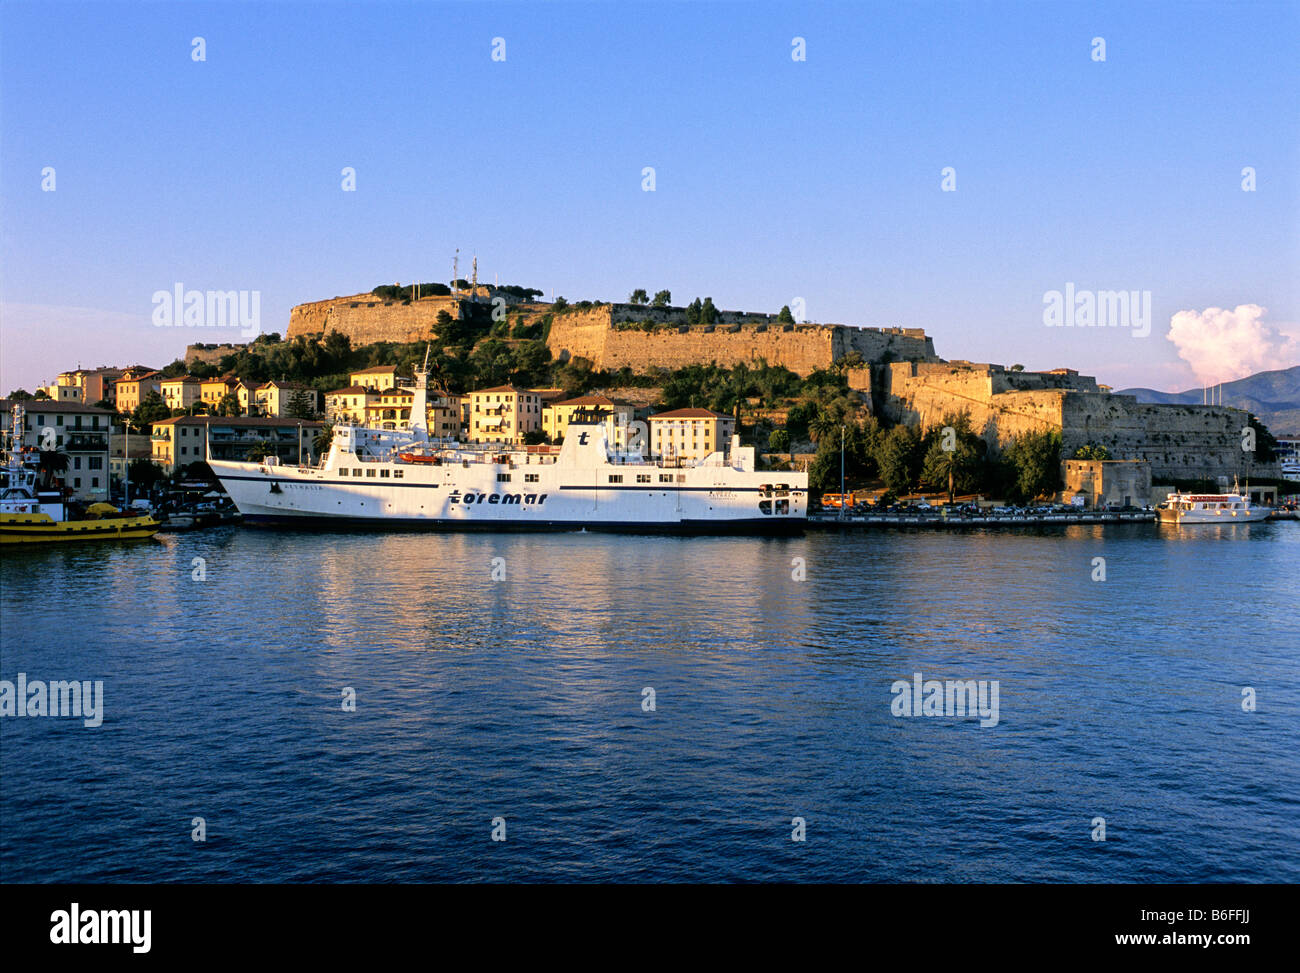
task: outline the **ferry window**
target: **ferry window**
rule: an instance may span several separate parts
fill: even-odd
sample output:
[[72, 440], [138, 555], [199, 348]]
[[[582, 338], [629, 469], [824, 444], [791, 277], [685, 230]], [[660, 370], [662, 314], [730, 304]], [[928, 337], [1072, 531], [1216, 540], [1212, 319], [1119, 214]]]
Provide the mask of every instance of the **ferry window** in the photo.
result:
[[339, 472], [340, 476], [346, 477], [349, 472], [347, 468], [340, 468]]
[[539, 475], [534, 473], [525, 474], [525, 482], [538, 482], [539, 478]]
[[393, 471], [393, 478], [404, 478], [404, 470], [398, 469]]
[[359, 468], [354, 468], [352, 474], [355, 477], [361, 477], [363, 474], [363, 470]]
[[370, 470], [366, 470], [366, 476], [369, 478], [374, 478], [376, 475], [376, 470], [372, 469], [368, 469]]
[[672, 483], [674, 477], [670, 474], [659, 474], [659, 483]]
[[650, 475], [646, 474], [637, 474], [637, 483], [650, 483], [651, 479]]
[[507, 473], [498, 473], [496, 478], [498, 482], [511, 482], [511, 474]]
[[760, 512], [765, 515], [771, 515], [772, 511], [772, 500], [762, 500], [759, 504]]
[[386, 469], [382, 469], [380, 473], [381, 478], [390, 478], [390, 471]]
[[623, 478], [621, 474], [610, 474], [608, 478], [608, 483], [621, 483]]

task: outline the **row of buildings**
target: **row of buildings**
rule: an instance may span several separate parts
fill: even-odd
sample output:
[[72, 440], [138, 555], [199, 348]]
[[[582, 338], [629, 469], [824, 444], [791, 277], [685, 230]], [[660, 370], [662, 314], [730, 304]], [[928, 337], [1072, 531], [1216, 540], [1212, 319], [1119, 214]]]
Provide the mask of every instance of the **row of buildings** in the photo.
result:
[[[325, 421], [301, 417], [302, 409], [288, 410], [302, 386], [275, 382], [254, 385], [234, 379], [163, 378], [151, 369], [95, 369], [64, 373], [44, 397], [27, 400], [22, 445], [34, 454], [53, 451], [67, 457], [62, 479], [73, 496], [87, 502], [105, 501], [125, 479], [128, 465], [135, 460], [151, 460], [169, 474], [207, 458], [245, 460], [254, 451], [276, 454], [285, 463], [313, 463], [318, 460], [317, 439], [324, 424], [347, 423], [394, 430], [409, 429], [414, 395], [393, 367], [378, 367], [350, 373], [348, 386], [324, 395]], [[567, 397], [562, 389], [530, 389], [504, 385], [459, 395], [436, 393], [429, 396], [427, 427], [432, 437], [477, 443], [521, 444], [542, 434], [551, 442], [561, 442], [572, 422], [604, 421], [612, 443], [639, 446], [645, 453], [689, 462], [726, 449], [735, 428], [735, 418], [705, 409], [680, 409], [657, 413], [597, 395]], [[118, 415], [132, 412], [147, 393], [155, 391], [171, 409], [186, 409], [201, 401], [213, 412], [227, 394], [237, 394], [246, 415], [184, 414], [157, 421], [145, 429], [120, 425]], [[0, 400], [0, 431], [8, 432], [13, 401]]]
[[42, 388], [51, 401], [61, 403], [79, 403], [87, 406], [105, 402], [118, 412], [131, 413], [152, 393], [157, 394], [169, 409], [189, 409], [200, 402], [214, 413], [227, 396], [233, 396], [242, 416], [287, 417], [294, 412], [316, 414], [320, 412], [320, 396], [317, 391], [299, 383], [279, 381], [251, 382], [230, 376], [202, 379], [189, 375], [165, 377], [157, 370], [142, 366], [126, 368], [82, 369], [61, 373], [54, 384]]
[[[438, 392], [429, 396], [426, 423], [431, 436], [473, 443], [523, 444], [531, 434], [542, 433], [551, 443], [562, 441], [570, 422], [600, 420], [608, 425], [611, 441], [622, 447], [636, 440], [648, 454], [690, 461], [700, 459], [715, 451], [724, 450], [735, 430], [735, 417], [696, 407], [656, 413], [595, 394], [573, 398], [556, 388], [529, 389], [504, 384], [459, 395]], [[414, 396], [394, 367], [382, 366], [351, 373], [349, 386], [325, 394], [326, 421], [393, 430], [409, 429]]]
[[[74, 401], [58, 401], [51, 399], [26, 399], [24, 427], [19, 445], [35, 458], [41, 454], [60, 453], [65, 464], [58, 474], [73, 497], [84, 502], [108, 501], [125, 480], [129, 463], [139, 460], [153, 461], [168, 474], [211, 456], [218, 459], [245, 460], [255, 450], [275, 454], [285, 463], [312, 462], [316, 456], [314, 441], [323, 425], [320, 421], [271, 416], [235, 417], [185, 415], [154, 422], [146, 431], [117, 425], [114, 411]], [[7, 436], [11, 428], [13, 400], [0, 399], [0, 435]]]

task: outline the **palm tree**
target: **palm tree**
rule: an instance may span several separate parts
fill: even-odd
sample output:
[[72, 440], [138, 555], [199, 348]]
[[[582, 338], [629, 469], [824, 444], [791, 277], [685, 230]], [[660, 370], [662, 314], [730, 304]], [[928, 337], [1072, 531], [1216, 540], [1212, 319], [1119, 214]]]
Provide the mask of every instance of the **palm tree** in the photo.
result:
[[313, 439], [313, 448], [318, 456], [322, 456], [328, 452], [332, 444], [334, 432], [332, 424], [327, 423], [322, 426]]
[[812, 439], [818, 442], [825, 436], [832, 434], [841, 424], [841, 420], [837, 418], [826, 408], [821, 408], [816, 416], [809, 425], [809, 432]]

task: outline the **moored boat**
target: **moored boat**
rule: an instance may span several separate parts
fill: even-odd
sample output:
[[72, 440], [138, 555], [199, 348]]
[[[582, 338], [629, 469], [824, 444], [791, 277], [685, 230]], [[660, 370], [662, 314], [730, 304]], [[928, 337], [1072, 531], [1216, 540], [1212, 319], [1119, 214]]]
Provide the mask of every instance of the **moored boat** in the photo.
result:
[[247, 523], [306, 525], [313, 522], [453, 530], [585, 529], [694, 532], [785, 533], [801, 531], [807, 516], [807, 473], [757, 470], [754, 446], [741, 446], [738, 437], [697, 461], [645, 455], [602, 421], [570, 422], [562, 445], [468, 444], [430, 438], [426, 427], [427, 371], [417, 370], [409, 430], [388, 430], [346, 425], [336, 427], [330, 450], [318, 466], [288, 465], [271, 456], [257, 462], [207, 461]]
[[1182, 525], [1189, 524], [1230, 523], [1260, 521], [1269, 517], [1271, 508], [1254, 504], [1249, 495], [1234, 487], [1234, 491], [1218, 494], [1201, 494], [1174, 492], [1155, 509], [1159, 523]]
[[95, 503], [81, 511], [64, 499], [61, 489], [42, 490], [38, 485], [39, 471], [24, 463], [20, 440], [25, 424], [25, 410], [21, 404], [15, 404], [12, 411], [12, 422], [0, 455], [0, 544], [39, 543], [96, 540], [147, 539], [157, 532], [160, 524], [150, 516], [125, 514], [108, 503]]

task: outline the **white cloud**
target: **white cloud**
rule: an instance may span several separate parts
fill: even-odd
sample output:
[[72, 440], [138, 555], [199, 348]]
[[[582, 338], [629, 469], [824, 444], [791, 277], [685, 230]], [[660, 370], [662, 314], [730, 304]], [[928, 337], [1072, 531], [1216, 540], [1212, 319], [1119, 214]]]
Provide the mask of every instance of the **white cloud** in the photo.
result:
[[1256, 304], [1242, 304], [1231, 310], [1211, 306], [1203, 311], [1183, 310], [1172, 315], [1167, 339], [1175, 344], [1180, 357], [1188, 363], [1199, 381], [1206, 385], [1235, 380], [1258, 372], [1289, 367], [1300, 357], [1300, 344], [1295, 337], [1263, 322], [1266, 309]]

